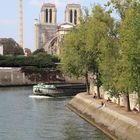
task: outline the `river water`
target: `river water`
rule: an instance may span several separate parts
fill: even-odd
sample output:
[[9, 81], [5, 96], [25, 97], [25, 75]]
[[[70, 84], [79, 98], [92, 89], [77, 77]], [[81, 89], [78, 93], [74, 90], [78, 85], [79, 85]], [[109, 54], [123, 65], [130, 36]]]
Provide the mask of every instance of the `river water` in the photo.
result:
[[0, 140], [111, 140], [99, 130], [92, 126], [75, 114], [69, 110], [68, 110], [66, 106], [65, 106], [71, 98], [66, 97], [60, 98], [34, 98], [29, 95], [32, 95], [32, 87], [17, 87], [13, 88], [0, 88]]

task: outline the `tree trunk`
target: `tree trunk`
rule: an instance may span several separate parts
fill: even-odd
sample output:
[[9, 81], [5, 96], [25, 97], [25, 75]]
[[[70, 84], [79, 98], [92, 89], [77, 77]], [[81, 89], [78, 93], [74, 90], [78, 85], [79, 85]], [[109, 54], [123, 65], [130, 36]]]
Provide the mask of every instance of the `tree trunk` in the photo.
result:
[[88, 76], [88, 72], [86, 72], [85, 77], [86, 85], [87, 93], [90, 94], [89, 89], [89, 83]]
[[140, 93], [138, 91], [137, 95], [138, 93], [138, 100], [139, 112], [140, 114]]
[[138, 73], [138, 78], [137, 82], [138, 80], [137, 84], [138, 88], [137, 92], [138, 96], [138, 104], [139, 108], [138, 112], [140, 113], [140, 78]]
[[128, 91], [126, 96], [127, 102], [127, 111], [131, 111], [130, 104], [129, 95]]
[[97, 96], [99, 100], [101, 98], [100, 93], [100, 88], [99, 77], [99, 73], [97, 69], [96, 78], [97, 90]]
[[118, 105], [120, 108], [120, 95], [118, 98]]
[[97, 84], [97, 94], [99, 100], [101, 98], [100, 93], [100, 88]]

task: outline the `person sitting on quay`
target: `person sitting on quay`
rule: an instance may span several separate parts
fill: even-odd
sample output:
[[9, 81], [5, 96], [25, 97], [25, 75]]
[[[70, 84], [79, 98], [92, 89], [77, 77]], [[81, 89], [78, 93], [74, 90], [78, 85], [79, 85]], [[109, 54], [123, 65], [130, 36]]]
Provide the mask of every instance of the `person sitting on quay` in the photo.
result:
[[99, 109], [100, 108], [106, 107], [106, 106], [105, 102], [101, 101], [101, 105], [97, 108]]
[[112, 101], [108, 96], [107, 102], [111, 103]]
[[105, 107], [106, 106], [105, 102], [102, 101], [101, 104], [102, 107]]
[[93, 97], [95, 100], [97, 97], [96, 92]]
[[138, 109], [135, 107], [131, 110], [135, 113], [138, 113]]

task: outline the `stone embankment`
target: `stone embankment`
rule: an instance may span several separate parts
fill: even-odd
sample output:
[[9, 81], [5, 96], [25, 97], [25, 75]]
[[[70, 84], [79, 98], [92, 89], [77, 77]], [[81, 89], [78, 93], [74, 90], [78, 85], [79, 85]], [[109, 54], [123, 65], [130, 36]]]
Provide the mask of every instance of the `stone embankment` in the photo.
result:
[[20, 71], [20, 68], [3, 67], [2, 67], [0, 67], [0, 86], [8, 86], [23, 85], [31, 85], [36, 83], [31, 81], [25, 76], [25, 74]]
[[[105, 133], [110, 136], [113, 140], [136, 140], [140, 139], [140, 118], [139, 114], [134, 114], [132, 111], [130, 114], [127, 112], [123, 110], [124, 111], [120, 111], [121, 109], [110, 107], [113, 106], [108, 104], [107, 102], [105, 106], [101, 106], [101, 102], [102, 100], [93, 99], [93, 95], [88, 95], [85, 93], [79, 93], [81, 94], [77, 94], [68, 104], [68, 108], [70, 109], [89, 122], [95, 126], [100, 129]], [[136, 115], [136, 120], [135, 118]]]
[[[36, 84], [40, 82], [44, 82], [42, 81], [44, 80], [40, 81], [37, 79], [31, 80], [24, 74], [26, 73], [21, 72], [21, 68], [19, 67], [15, 68], [17, 67], [0, 67], [0, 87], [3, 86], [25, 86], [30, 85], [28, 86]], [[51, 71], [52, 72], [48, 72], [50, 73], [45, 75], [44, 76], [49, 83], [51, 82], [54, 83], [63, 83], [64, 81], [63, 77], [61, 77], [60, 73], [55, 72]], [[70, 83], [84, 83], [82, 79], [77, 79], [73, 78], [65, 77], [65, 82]]]

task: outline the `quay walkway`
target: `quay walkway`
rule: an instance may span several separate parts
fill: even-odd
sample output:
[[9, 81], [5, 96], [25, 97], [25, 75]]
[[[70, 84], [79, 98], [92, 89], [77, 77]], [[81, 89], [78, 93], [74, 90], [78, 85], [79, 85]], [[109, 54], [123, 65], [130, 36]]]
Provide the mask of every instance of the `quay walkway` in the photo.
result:
[[[81, 117], [83, 118], [90, 123], [100, 129], [105, 133], [110, 136], [113, 140], [138, 140], [139, 137], [140, 139], [140, 113], [130, 112], [129, 113], [125, 107], [121, 107], [116, 104], [111, 102], [107, 102], [106, 100], [102, 99], [95, 99], [94, 100], [93, 95], [89, 95], [86, 93], [79, 93], [81, 94], [77, 94], [68, 104], [68, 108], [70, 109]], [[102, 106], [101, 108], [101, 102], [105, 102], [105, 106]]]

